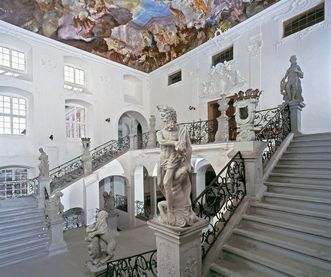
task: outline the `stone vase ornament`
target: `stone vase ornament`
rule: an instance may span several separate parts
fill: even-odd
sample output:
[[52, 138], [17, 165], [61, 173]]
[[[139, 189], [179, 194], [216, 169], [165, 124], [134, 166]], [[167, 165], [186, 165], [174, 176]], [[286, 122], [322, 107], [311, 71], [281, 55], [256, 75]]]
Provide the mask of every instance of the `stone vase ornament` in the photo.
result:
[[262, 91], [249, 89], [245, 92], [241, 91], [235, 95], [235, 100], [234, 105], [235, 109], [236, 107], [235, 118], [238, 128], [238, 133], [236, 141], [240, 142], [245, 141], [255, 141], [254, 123], [256, 108]]
[[226, 112], [228, 108], [228, 103], [230, 100], [231, 99], [227, 99], [225, 94], [222, 94], [220, 99], [217, 102], [219, 106], [218, 109], [221, 113], [221, 115], [217, 118], [218, 124], [218, 128], [215, 137], [215, 142], [228, 142], [229, 138], [229, 128], [228, 117], [226, 114]]

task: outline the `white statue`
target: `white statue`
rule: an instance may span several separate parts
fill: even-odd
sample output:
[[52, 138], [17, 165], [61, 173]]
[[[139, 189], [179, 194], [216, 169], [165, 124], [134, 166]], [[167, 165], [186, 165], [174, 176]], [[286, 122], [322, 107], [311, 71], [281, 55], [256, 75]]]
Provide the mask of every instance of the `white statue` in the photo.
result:
[[49, 168], [48, 155], [44, 152], [43, 148], [39, 148], [39, 152], [41, 153], [39, 157], [40, 162], [39, 169], [39, 178], [49, 178]]
[[89, 242], [88, 251], [91, 259], [91, 263], [96, 266], [102, 266], [114, 256], [114, 251], [116, 247], [116, 242], [113, 237], [108, 227], [107, 223], [108, 213], [102, 209], [97, 215], [97, 220], [94, 224], [87, 226], [86, 231], [87, 235], [85, 240]]
[[113, 194], [111, 190], [109, 193], [105, 191], [104, 193], [103, 191], [104, 203], [104, 209], [102, 209], [106, 211], [110, 214], [112, 214], [116, 213], [115, 203], [115, 199]]
[[64, 194], [60, 191], [56, 191], [55, 194], [50, 197], [48, 201], [46, 201], [47, 205], [50, 207], [54, 207], [54, 210], [56, 210], [58, 215], [61, 215], [61, 218], [64, 210], [64, 207], [62, 203], [61, 202], [61, 198], [63, 195]]
[[302, 104], [304, 100], [302, 96], [302, 90], [301, 83], [300, 79], [303, 78], [303, 73], [301, 70], [300, 66], [296, 64], [297, 59], [295, 55], [291, 56], [290, 61], [291, 65], [290, 66], [287, 70], [285, 75], [281, 81], [281, 94], [283, 95], [283, 99], [285, 102], [296, 101]]
[[163, 105], [157, 106], [160, 113], [161, 119], [164, 123], [164, 128], [157, 132], [157, 139], [160, 145], [161, 152], [157, 168], [157, 183], [166, 200], [159, 203], [158, 207], [160, 211], [160, 221], [165, 224], [181, 227], [193, 225], [197, 221], [197, 217], [192, 210], [190, 195], [191, 193], [191, 157], [192, 151], [190, 139], [186, 128], [179, 129], [177, 123], [176, 112], [173, 108]]

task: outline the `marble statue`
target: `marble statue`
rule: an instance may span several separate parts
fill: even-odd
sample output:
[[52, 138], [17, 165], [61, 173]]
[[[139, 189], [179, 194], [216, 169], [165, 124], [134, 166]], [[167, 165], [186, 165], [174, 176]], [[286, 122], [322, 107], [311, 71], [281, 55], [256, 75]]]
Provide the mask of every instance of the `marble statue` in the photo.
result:
[[39, 148], [39, 152], [41, 153], [39, 157], [40, 162], [39, 169], [39, 178], [49, 178], [49, 168], [48, 155], [44, 152], [43, 148]]
[[57, 214], [62, 216], [64, 209], [64, 207], [62, 203], [61, 202], [61, 198], [63, 195], [64, 194], [60, 191], [57, 191], [56, 193], [49, 198], [48, 202], [50, 206], [54, 206], [57, 211]]
[[104, 202], [104, 206], [103, 210], [107, 211], [109, 214], [113, 214], [116, 213], [115, 203], [115, 199], [113, 194], [111, 190], [109, 193], [105, 191], [104, 193], [103, 191]]
[[97, 219], [95, 223], [91, 225], [87, 226], [86, 231], [87, 235], [85, 240], [89, 242], [88, 251], [91, 261], [93, 265], [98, 267], [104, 265], [108, 261], [114, 256], [114, 251], [116, 247], [116, 242], [113, 237], [109, 229], [107, 224], [108, 212], [101, 210], [97, 215]]
[[295, 55], [294, 55], [290, 57], [290, 61], [291, 65], [290, 66], [287, 70], [285, 75], [281, 81], [280, 88], [281, 86], [281, 93], [283, 96], [283, 100], [286, 102], [295, 101], [301, 103], [303, 103], [304, 100], [302, 96], [302, 90], [300, 78], [301, 80], [303, 77], [303, 73], [299, 65], [297, 65], [297, 59]]
[[178, 129], [176, 112], [173, 108], [163, 105], [156, 106], [160, 113], [161, 120], [164, 122], [164, 128], [157, 132], [157, 139], [160, 145], [161, 152], [157, 167], [157, 183], [161, 191], [165, 197], [167, 201], [161, 201], [158, 205], [160, 213], [160, 221], [165, 224], [173, 226], [181, 227], [193, 225], [198, 218], [192, 210], [190, 197], [191, 191], [191, 157], [192, 149], [190, 139], [186, 128]]

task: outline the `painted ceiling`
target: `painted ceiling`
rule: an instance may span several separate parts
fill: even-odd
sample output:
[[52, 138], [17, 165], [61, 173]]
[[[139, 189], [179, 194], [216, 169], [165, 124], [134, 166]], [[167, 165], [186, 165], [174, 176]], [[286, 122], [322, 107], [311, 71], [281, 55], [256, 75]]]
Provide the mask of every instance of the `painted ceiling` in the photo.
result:
[[217, 29], [225, 31], [268, 7], [280, 0], [0, 0], [0, 19], [23, 28], [117, 62], [145, 72], [150, 72], [200, 45], [213, 37]]

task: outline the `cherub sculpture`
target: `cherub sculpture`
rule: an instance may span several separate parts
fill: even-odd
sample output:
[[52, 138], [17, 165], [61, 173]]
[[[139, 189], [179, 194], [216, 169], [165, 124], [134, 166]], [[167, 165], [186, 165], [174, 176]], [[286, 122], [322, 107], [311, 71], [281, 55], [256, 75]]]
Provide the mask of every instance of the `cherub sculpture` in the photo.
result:
[[85, 240], [89, 242], [88, 248], [88, 252], [90, 256], [92, 264], [96, 266], [101, 266], [103, 265], [114, 256], [114, 251], [116, 247], [116, 242], [113, 237], [108, 227], [107, 223], [108, 213], [102, 209], [97, 215], [97, 219], [95, 223], [91, 225], [87, 226], [86, 231], [87, 235]]

